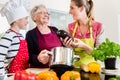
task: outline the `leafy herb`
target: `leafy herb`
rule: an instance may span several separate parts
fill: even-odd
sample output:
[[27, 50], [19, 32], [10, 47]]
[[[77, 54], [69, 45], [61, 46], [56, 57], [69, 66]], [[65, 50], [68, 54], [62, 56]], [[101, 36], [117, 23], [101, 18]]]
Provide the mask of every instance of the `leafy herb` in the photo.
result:
[[115, 56], [113, 57], [120, 56], [120, 45], [114, 42], [111, 42], [107, 37], [105, 41], [106, 42], [102, 42], [97, 49], [94, 49], [91, 54], [92, 54], [93, 57], [97, 60], [104, 61], [107, 57], [111, 57]]

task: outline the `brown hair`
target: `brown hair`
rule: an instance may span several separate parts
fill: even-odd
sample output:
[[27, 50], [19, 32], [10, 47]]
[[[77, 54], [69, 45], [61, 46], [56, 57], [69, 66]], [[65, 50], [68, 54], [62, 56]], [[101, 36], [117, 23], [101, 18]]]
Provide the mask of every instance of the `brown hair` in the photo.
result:
[[84, 6], [85, 7], [88, 18], [94, 17], [92, 16], [93, 6], [93, 1], [91, 0], [70, 0], [73, 1], [76, 5], [77, 6], [79, 7]]

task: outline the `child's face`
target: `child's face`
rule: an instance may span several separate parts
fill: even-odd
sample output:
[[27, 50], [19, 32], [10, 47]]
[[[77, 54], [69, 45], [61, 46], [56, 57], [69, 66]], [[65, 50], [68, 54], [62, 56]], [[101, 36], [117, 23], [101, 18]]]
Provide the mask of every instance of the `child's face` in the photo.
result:
[[16, 23], [20, 30], [21, 29], [26, 29], [26, 27], [28, 23], [28, 17], [27, 17], [20, 19], [16, 21]]

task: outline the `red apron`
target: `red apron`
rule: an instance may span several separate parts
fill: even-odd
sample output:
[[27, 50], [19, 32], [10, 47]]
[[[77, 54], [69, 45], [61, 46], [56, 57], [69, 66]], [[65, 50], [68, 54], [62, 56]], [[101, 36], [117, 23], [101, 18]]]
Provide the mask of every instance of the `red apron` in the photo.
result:
[[[9, 65], [8, 72], [9, 73], [15, 73], [17, 71], [26, 70], [24, 69], [28, 68], [28, 62], [29, 58], [28, 53], [27, 43], [26, 40], [21, 40], [20, 37], [18, 37], [20, 41], [20, 44], [19, 49], [17, 54], [14, 58]], [[15, 31], [15, 33], [16, 33], [16, 32]]]

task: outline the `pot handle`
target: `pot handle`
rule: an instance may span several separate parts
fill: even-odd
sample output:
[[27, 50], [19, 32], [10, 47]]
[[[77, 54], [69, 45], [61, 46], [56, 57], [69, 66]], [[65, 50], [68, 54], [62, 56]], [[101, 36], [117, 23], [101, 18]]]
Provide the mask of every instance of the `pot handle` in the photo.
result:
[[74, 55], [73, 58], [74, 58], [74, 62], [75, 62], [80, 60], [80, 56], [78, 55]]

